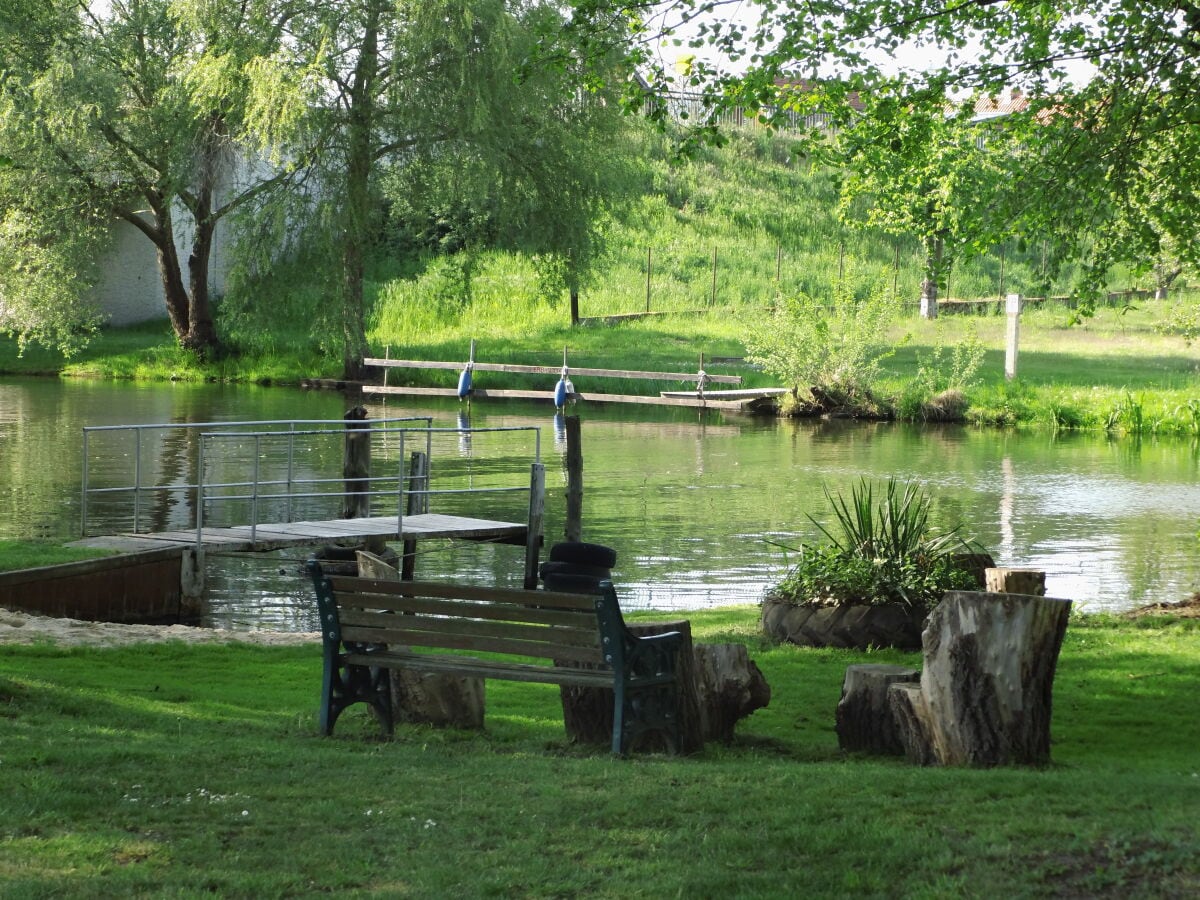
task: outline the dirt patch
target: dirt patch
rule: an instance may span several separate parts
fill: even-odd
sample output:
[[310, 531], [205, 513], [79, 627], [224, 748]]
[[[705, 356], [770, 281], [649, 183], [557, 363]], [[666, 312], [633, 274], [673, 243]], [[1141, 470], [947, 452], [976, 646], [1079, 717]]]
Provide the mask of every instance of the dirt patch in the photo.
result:
[[1173, 602], [1161, 602], [1147, 605], [1121, 614], [1124, 618], [1134, 619], [1152, 616], [1169, 616], [1179, 618], [1200, 618], [1200, 591], [1187, 600]]
[[264, 645], [287, 645], [320, 643], [320, 633], [311, 632], [239, 631], [203, 628], [180, 625], [159, 626], [107, 623], [65, 618], [37, 616], [0, 608], [0, 644], [29, 644], [47, 642], [63, 646], [79, 646], [100, 647], [171, 641], [199, 643], [243, 642]]

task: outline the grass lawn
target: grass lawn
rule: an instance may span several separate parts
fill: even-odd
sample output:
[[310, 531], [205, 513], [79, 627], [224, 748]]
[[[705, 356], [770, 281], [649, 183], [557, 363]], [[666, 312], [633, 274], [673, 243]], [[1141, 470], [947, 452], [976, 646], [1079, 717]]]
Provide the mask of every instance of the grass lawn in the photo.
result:
[[1200, 658], [1200, 620], [1076, 617], [1069, 627], [1056, 678], [1053, 765], [1044, 769], [951, 770], [914, 768], [898, 759], [845, 758], [837, 748], [833, 717], [845, 665], [866, 660], [917, 664], [916, 656], [765, 646], [757, 634], [755, 608], [697, 612], [692, 618], [697, 641], [744, 641], [774, 690], [770, 706], [743, 722], [733, 746], [711, 746], [699, 757], [611, 759], [603, 748], [570, 747], [564, 740], [556, 688], [535, 685], [489, 684], [487, 730], [480, 734], [401, 727], [393, 741], [381, 741], [362, 706], [347, 711], [331, 739], [315, 734], [320, 665], [320, 648], [166, 644], [92, 650], [6, 646], [0, 659], [0, 895], [6, 897], [191, 896], [532, 897], [1182, 897], [1200, 894], [1200, 734], [1194, 693]]
[[0, 540], [0, 572], [61, 564], [110, 555], [111, 551], [67, 547], [57, 543], [44, 541], [8, 540]]

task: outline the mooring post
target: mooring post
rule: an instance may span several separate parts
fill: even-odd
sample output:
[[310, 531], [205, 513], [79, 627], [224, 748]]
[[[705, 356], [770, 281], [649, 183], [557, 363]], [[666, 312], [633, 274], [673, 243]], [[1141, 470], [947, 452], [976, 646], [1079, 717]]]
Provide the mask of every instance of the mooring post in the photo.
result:
[[341, 518], [364, 518], [370, 516], [370, 446], [371, 434], [367, 408], [357, 405], [343, 415], [345, 424], [343, 472], [345, 493]]
[[[414, 451], [411, 456], [406, 515], [411, 516], [428, 512], [429, 458], [427, 454], [421, 451]], [[415, 573], [416, 539], [405, 538], [402, 545], [401, 580], [413, 580]]]
[[1016, 377], [1019, 333], [1019, 318], [1022, 304], [1020, 294], [1008, 294], [1006, 298], [1007, 326], [1007, 334], [1005, 368], [1005, 376], [1007, 380], [1012, 380]]
[[529, 509], [526, 540], [526, 553], [524, 587], [530, 590], [536, 589], [538, 581], [538, 567], [542, 537], [544, 514], [545, 482], [545, 467], [541, 462], [535, 462], [531, 466]]
[[583, 463], [580, 420], [578, 416], [566, 416], [565, 421], [567, 477], [565, 540], [569, 542], [578, 542], [582, 540], [583, 473]]

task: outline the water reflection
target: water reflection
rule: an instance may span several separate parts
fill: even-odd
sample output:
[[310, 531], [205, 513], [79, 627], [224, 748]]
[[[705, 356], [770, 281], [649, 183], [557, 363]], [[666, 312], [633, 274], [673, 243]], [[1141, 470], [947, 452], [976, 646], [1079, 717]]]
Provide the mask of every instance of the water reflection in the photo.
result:
[[[584, 468], [584, 539], [612, 545], [620, 553], [613, 573], [626, 605], [671, 609], [756, 601], [790, 564], [785, 547], [818, 537], [808, 515], [827, 523], [831, 515], [825, 491], [846, 492], [862, 477], [921, 480], [934, 498], [934, 521], [945, 526], [961, 521], [1004, 565], [1045, 569], [1049, 594], [1071, 598], [1086, 609], [1118, 609], [1159, 600], [1178, 600], [1200, 586], [1195, 534], [1200, 505], [1196, 449], [1188, 443], [1112, 441], [1100, 436], [1004, 433], [956, 427], [917, 428], [894, 424], [760, 420], [705, 411], [583, 405], [571, 411], [580, 417]], [[339, 417], [353, 402], [334, 393], [199, 385], [154, 387], [0, 379], [0, 537], [74, 537], [80, 524], [80, 430], [84, 425]], [[482, 487], [497, 484], [499, 463], [528, 449], [498, 445], [468, 427], [535, 426], [543, 429], [547, 470], [561, 470], [566, 451], [565, 419], [546, 404], [487, 403], [466, 410], [457, 401], [399, 402], [367, 402], [372, 418], [426, 413], [448, 429], [434, 452], [433, 477], [444, 485]], [[297, 573], [302, 550], [261, 557], [212, 557], [208, 566], [213, 624], [289, 628], [313, 626], [311, 591]], [[519, 585], [521, 548], [431, 542], [420, 545], [419, 576]], [[198, 450], [183, 428], [141, 448], [144, 463], [159, 477], [185, 485]], [[443, 511], [499, 518], [513, 517], [511, 495], [496, 494], [483, 501], [436, 497]], [[184, 492], [142, 510], [160, 528], [191, 522], [195, 498]], [[547, 489], [546, 543], [560, 539], [565, 523], [564, 491], [557, 476]], [[111, 476], [130, 465], [135, 447], [113, 447]], [[320, 470], [326, 460], [298, 459], [297, 466]], [[398, 446], [380, 456], [399, 466]]]

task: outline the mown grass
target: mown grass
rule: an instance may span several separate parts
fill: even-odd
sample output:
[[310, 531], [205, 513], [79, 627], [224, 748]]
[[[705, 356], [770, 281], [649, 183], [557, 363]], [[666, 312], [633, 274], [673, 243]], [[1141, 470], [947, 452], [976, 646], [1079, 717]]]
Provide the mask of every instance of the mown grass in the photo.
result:
[[110, 551], [68, 547], [49, 541], [0, 540], [0, 572], [55, 565], [110, 555]]
[[543, 686], [490, 684], [486, 732], [479, 734], [408, 727], [382, 742], [361, 706], [346, 713], [333, 739], [316, 736], [314, 718], [320, 672], [320, 649], [168, 644], [101, 650], [9, 646], [0, 658], [0, 773], [0, 883], [5, 897], [180, 896], [294, 896], [741, 897], [1183, 897], [1200, 892], [1200, 787], [1194, 693], [1200, 631], [1195, 621], [1076, 617], [1069, 627], [1056, 679], [1053, 765], [1045, 769], [947, 770], [914, 768], [897, 759], [846, 758], [837, 748], [832, 717], [845, 665], [864, 661], [917, 663], [913, 655], [764, 646], [756, 634], [756, 609], [696, 612], [692, 623], [698, 641], [745, 641], [774, 690], [770, 706], [743, 722], [735, 742], [690, 758], [643, 756], [624, 761], [564, 742], [557, 690]]

